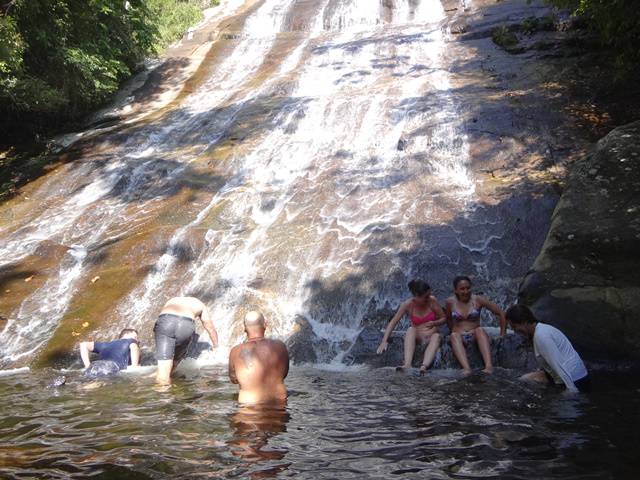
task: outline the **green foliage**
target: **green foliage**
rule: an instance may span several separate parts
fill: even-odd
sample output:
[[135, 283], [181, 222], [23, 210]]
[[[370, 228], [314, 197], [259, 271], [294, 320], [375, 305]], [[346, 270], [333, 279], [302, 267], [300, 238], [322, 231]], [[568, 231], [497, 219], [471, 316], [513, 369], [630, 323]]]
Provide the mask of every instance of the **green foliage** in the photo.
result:
[[13, 125], [18, 125], [17, 129], [37, 129], [53, 120], [58, 123], [79, 118], [106, 101], [119, 87], [120, 83], [138, 69], [146, 56], [158, 53], [162, 48], [179, 38], [189, 26], [202, 18], [201, 8], [211, 5], [210, 1], [192, 0], [0, 0], [0, 126], [5, 132]]
[[179, 38], [184, 32], [186, 27], [195, 24], [203, 18], [200, 6], [197, 2], [186, 2], [178, 0], [148, 0], [150, 10], [157, 14], [158, 40], [156, 46], [157, 51], [159, 51]]
[[514, 47], [520, 42], [516, 34], [509, 30], [509, 28], [503, 25], [502, 26], [495, 28], [492, 33], [492, 39], [495, 44], [504, 48], [507, 49]]
[[576, 15], [582, 16], [599, 35], [604, 44], [613, 48], [616, 63], [623, 68], [633, 67], [640, 58], [640, 9], [637, 0], [547, 0], [549, 4], [562, 8], [570, 9]]
[[524, 19], [522, 23], [521, 28], [524, 33], [528, 35], [532, 35], [537, 32], [544, 31], [551, 31], [555, 30], [555, 18], [552, 16], [539, 17], [531, 16]]

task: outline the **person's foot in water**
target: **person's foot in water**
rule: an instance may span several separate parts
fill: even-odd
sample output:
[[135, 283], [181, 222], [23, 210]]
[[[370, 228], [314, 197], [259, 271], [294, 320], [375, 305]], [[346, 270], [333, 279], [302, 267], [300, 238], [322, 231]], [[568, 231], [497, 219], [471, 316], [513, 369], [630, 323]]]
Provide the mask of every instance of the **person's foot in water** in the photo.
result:
[[400, 366], [395, 367], [395, 371], [398, 372], [404, 373], [410, 369], [412, 367], [404, 365], [400, 365]]
[[428, 373], [428, 366], [423, 364], [420, 368], [419, 373], [421, 376], [426, 375], [424, 374]]

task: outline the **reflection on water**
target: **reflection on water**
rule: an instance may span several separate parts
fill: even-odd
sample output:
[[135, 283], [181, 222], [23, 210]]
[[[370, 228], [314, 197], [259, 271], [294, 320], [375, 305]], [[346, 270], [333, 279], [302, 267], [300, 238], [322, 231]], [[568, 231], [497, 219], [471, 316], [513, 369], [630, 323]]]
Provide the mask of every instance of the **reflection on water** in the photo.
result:
[[67, 373], [67, 384], [58, 388], [43, 388], [58, 372], [49, 370], [18, 373], [0, 378], [0, 469], [2, 478], [196, 478], [389, 478], [392, 474], [408, 478], [631, 478], [640, 465], [636, 455], [640, 381], [631, 375], [609, 379], [603, 374], [594, 376], [596, 391], [588, 396], [568, 397], [560, 392], [516, 382], [516, 372], [500, 370], [495, 376], [473, 375], [462, 380], [457, 371], [437, 371], [426, 377], [397, 374], [390, 369], [337, 372], [309, 369], [293, 369], [287, 382], [291, 392], [287, 405], [263, 407], [237, 406], [235, 386], [227, 382], [225, 368], [209, 367], [188, 378], [179, 379], [172, 388], [161, 393], [153, 389], [153, 380], [144, 375], [122, 375], [89, 388], [78, 372]]

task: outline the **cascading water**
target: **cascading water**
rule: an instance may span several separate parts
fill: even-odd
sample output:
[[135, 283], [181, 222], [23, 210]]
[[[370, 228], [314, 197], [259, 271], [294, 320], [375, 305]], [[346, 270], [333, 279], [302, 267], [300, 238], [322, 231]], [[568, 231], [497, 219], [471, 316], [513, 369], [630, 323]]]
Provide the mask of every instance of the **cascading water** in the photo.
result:
[[[149, 339], [151, 326], [163, 302], [170, 296], [193, 293], [210, 305], [223, 347], [213, 352], [211, 360], [225, 362], [229, 347], [239, 340], [241, 314], [252, 306], [265, 310], [275, 336], [288, 337], [298, 315], [308, 319], [316, 334], [336, 345], [328, 356], [338, 353], [345, 341], [352, 340], [364, 317], [385, 304], [393, 305], [403, 297], [405, 280], [416, 275], [441, 280], [462, 272], [487, 277], [493, 257], [483, 257], [495, 235], [487, 231], [479, 239], [449, 222], [474, 216], [474, 177], [470, 170], [468, 147], [445, 56], [447, 37], [443, 5], [437, 0], [326, 0], [312, 4], [299, 0], [263, 0], [247, 14], [240, 31], [228, 36], [227, 52], [212, 66], [208, 77], [170, 111], [153, 122], [108, 139], [109, 149], [104, 148], [64, 167], [65, 175], [52, 176], [39, 189], [39, 195], [50, 205], [2, 228], [2, 264], [14, 267], [46, 241], [66, 249], [57, 269], [12, 312], [0, 338], [0, 355], [8, 363], [39, 350], [56, 329], [73, 302], [82, 303], [83, 286], [89, 281], [96, 263], [87, 261], [95, 252], [140, 235], [149, 269], [107, 312], [111, 323], [99, 331], [108, 336], [129, 325], [138, 326]], [[144, 229], [158, 223], [162, 231], [148, 240]], [[170, 202], [188, 189], [193, 194], [174, 208]], [[434, 284], [440, 295], [449, 288]]]

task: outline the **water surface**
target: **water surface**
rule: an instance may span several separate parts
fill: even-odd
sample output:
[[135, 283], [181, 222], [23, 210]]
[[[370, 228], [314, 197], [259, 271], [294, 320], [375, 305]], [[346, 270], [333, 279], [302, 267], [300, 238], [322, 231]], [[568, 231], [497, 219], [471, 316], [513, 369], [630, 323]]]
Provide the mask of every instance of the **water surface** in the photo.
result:
[[570, 397], [551, 389], [523, 385], [515, 381], [516, 372], [501, 370], [491, 377], [479, 374], [461, 380], [457, 370], [436, 371], [426, 378], [397, 374], [390, 369], [334, 371], [311, 368], [293, 368], [287, 381], [291, 393], [286, 409], [241, 407], [235, 402], [236, 388], [227, 381], [225, 368], [210, 365], [198, 371], [190, 371], [168, 390], [158, 390], [149, 377], [128, 374], [100, 383], [82, 381], [77, 372], [67, 373], [67, 384], [57, 389], [44, 387], [58, 372], [51, 370], [24, 372], [0, 378], [0, 467], [3, 478], [328, 478], [527, 478], [632, 478], [640, 463], [637, 457], [640, 382], [637, 376], [596, 374], [593, 394]]

